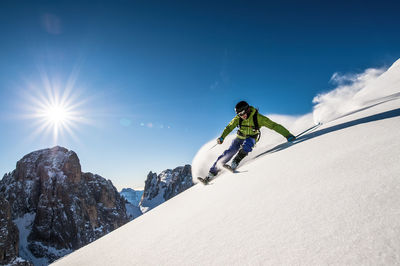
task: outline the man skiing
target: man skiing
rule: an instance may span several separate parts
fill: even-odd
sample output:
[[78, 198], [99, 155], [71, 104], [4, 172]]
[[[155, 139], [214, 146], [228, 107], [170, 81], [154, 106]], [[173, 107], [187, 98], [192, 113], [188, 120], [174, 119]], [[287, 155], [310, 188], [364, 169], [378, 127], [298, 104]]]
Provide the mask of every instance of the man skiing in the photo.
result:
[[219, 165], [224, 165], [234, 157], [230, 166], [230, 167], [233, 172], [238, 166], [242, 159], [248, 155], [252, 150], [260, 136], [260, 127], [264, 126], [279, 133], [290, 142], [291, 142], [297, 138], [281, 125], [274, 122], [268, 118], [258, 113], [257, 109], [251, 106], [245, 101], [240, 101], [235, 107], [236, 116], [232, 120], [225, 128], [221, 136], [217, 140], [217, 144], [222, 144], [225, 138], [235, 127], [239, 127], [236, 138], [232, 142], [229, 148], [220, 155], [210, 169], [208, 175], [204, 178], [198, 178], [202, 183], [207, 184], [211, 179], [217, 175], [220, 170]]

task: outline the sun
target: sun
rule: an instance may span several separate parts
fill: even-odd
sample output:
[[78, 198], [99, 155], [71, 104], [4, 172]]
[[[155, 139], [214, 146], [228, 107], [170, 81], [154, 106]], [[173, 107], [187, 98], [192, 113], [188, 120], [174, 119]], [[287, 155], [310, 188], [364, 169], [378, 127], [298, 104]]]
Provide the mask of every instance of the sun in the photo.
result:
[[76, 133], [81, 128], [79, 124], [90, 124], [91, 122], [85, 117], [85, 113], [83, 109], [86, 101], [77, 90], [74, 86], [76, 79], [75, 75], [69, 78], [65, 85], [58, 82], [51, 82], [50, 78], [46, 75], [42, 74], [42, 84], [38, 85], [28, 84], [28, 88], [23, 95], [28, 98], [25, 104], [27, 113], [26, 117], [32, 120], [32, 125], [35, 129], [32, 133], [32, 137], [40, 136], [42, 137], [53, 136], [48, 140], [54, 142], [51, 144], [59, 144], [60, 138], [68, 136], [79, 142]]
[[49, 122], [55, 124], [61, 124], [65, 122], [68, 122], [69, 116], [67, 109], [67, 108], [61, 105], [57, 105], [53, 106], [49, 106], [47, 110], [46, 109], [44, 115]]
[[42, 135], [47, 132], [53, 135], [54, 144], [58, 144], [57, 143], [60, 137], [67, 134], [75, 138], [75, 134], [73, 128], [77, 128], [77, 124], [82, 122], [82, 113], [75, 107], [76, 105], [69, 99], [55, 91], [54, 90], [50, 97], [46, 98], [41, 96], [41, 102], [39, 102], [35, 109], [33, 113], [33, 117], [37, 120], [36, 123], [39, 127], [37, 129], [37, 134]]

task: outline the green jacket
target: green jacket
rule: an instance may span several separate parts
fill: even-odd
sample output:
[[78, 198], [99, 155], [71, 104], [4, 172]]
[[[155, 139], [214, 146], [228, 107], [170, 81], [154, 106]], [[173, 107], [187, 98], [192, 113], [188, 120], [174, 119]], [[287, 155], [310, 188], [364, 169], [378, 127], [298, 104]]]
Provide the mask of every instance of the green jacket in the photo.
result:
[[[238, 131], [237, 138], [244, 139], [250, 136], [253, 136], [260, 133], [259, 130], [255, 131], [254, 126], [253, 117], [256, 113], [256, 109], [251, 106], [251, 112], [248, 118], [242, 121], [242, 126]], [[275, 131], [280, 134], [284, 137], [287, 137], [292, 134], [285, 128], [281, 125], [258, 113], [257, 115], [258, 123], [260, 128], [263, 126]], [[226, 127], [223, 132], [221, 136], [223, 139], [235, 128], [239, 125], [239, 118], [237, 114], [232, 120]]]

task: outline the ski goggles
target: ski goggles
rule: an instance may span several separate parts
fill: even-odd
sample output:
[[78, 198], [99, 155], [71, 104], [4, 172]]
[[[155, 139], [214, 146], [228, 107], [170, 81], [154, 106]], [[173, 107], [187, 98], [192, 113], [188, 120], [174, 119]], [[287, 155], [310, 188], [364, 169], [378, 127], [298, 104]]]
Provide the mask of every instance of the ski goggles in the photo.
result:
[[245, 110], [243, 110], [237, 113], [239, 116], [244, 116], [247, 112], [246, 108]]

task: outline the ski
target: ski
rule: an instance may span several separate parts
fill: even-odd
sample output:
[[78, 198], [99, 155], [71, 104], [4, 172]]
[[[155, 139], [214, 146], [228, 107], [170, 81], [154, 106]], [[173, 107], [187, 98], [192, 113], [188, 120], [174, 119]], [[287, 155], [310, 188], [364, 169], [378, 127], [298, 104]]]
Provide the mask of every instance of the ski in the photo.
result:
[[209, 181], [206, 179], [201, 177], [197, 177], [198, 180], [205, 185], [208, 185]]

